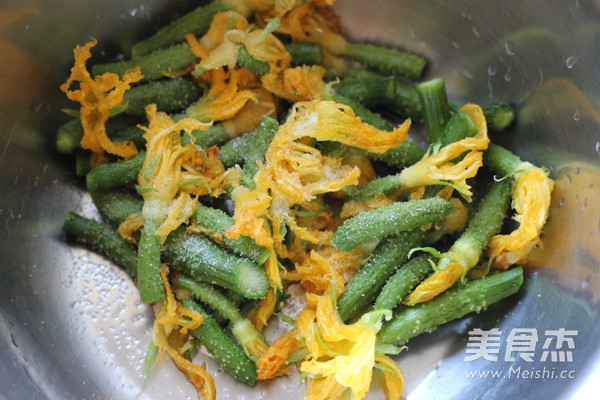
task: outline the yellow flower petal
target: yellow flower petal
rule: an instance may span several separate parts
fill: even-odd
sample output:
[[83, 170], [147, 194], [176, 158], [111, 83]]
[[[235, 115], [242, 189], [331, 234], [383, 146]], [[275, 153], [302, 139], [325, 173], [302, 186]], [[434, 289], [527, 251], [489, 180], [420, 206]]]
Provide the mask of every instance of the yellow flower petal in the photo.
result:
[[427, 301], [435, 297], [454, 285], [456, 282], [464, 276], [468, 270], [464, 265], [456, 262], [451, 262], [445, 269], [436, 271], [422, 282], [410, 293], [404, 301], [404, 304], [410, 306]]
[[384, 354], [380, 354], [375, 357], [376, 365], [382, 369], [380, 369], [384, 376], [384, 384], [383, 389], [387, 400], [399, 400], [404, 390], [404, 380], [403, 373], [397, 363]]
[[[338, 394], [348, 387], [356, 399], [363, 399], [370, 386], [375, 359], [375, 348], [376, 334], [381, 324], [375, 324], [371, 327], [367, 327], [368, 316], [351, 325], [346, 325], [340, 320], [331, 297], [331, 293], [327, 292], [321, 296], [307, 294], [308, 305], [297, 319], [300, 335], [304, 338], [310, 354], [300, 367], [301, 371], [312, 375], [335, 380], [335, 384], [331, 381], [314, 381], [327, 383], [327, 390]], [[308, 393], [307, 398], [316, 395], [312, 386]]]
[[517, 214], [514, 219], [519, 223], [519, 227], [507, 235], [497, 235], [492, 238], [489, 247], [490, 256], [494, 258], [505, 268], [517, 262], [525, 262], [528, 254], [535, 246], [541, 243], [540, 235], [547, 218], [554, 183], [543, 170], [526, 162], [517, 167], [518, 172], [514, 175], [514, 181], [512, 190], [513, 206]]
[[118, 231], [121, 237], [122, 237], [131, 243], [137, 243], [137, 241], [132, 234], [137, 231], [142, 227], [144, 223], [144, 219], [142, 215], [134, 213], [128, 216], [126, 220], [121, 223], [118, 228]]
[[270, 289], [267, 293], [264, 299], [260, 301], [257, 309], [254, 309], [249, 313], [248, 318], [256, 327], [261, 332], [267, 324], [270, 317], [273, 315], [277, 301], [277, 296], [275, 293], [274, 289]]
[[293, 329], [280, 337], [274, 342], [269, 347], [259, 359], [257, 363], [258, 380], [264, 380], [271, 379], [280, 375], [289, 373], [289, 369], [285, 366], [288, 356], [294, 352], [304, 347], [298, 339], [298, 329]]
[[[470, 199], [471, 189], [466, 180], [475, 176], [479, 168], [483, 165], [482, 158], [482, 151], [486, 149], [489, 143], [485, 118], [480, 107], [474, 104], [466, 104], [458, 111], [468, 114], [475, 124], [478, 130], [477, 134], [473, 137], [465, 138], [444, 147], [437, 152], [427, 156], [401, 172], [401, 180], [404, 186], [411, 187], [432, 185], [443, 182], [451, 183], [465, 198]], [[463, 159], [456, 163], [452, 161], [466, 152]]]
[[340, 297], [343, 292], [346, 283], [361, 265], [361, 258], [362, 252], [360, 248], [356, 248], [350, 252], [344, 252], [333, 247], [329, 246], [325, 246], [320, 249], [311, 251], [309, 257], [305, 259], [301, 265], [297, 265], [294, 274], [287, 274], [283, 277], [289, 280], [299, 280], [307, 292], [321, 295], [331, 288], [332, 282], [336, 290], [336, 297]]
[[[86, 68], [85, 62], [91, 58], [91, 50], [98, 42], [94, 39], [83, 46], [76, 46], [74, 52], [75, 62], [68, 80], [59, 88], [66, 94], [68, 98], [81, 104], [80, 117], [84, 133], [81, 142], [82, 148], [91, 150], [96, 155], [106, 152], [125, 158], [130, 158], [136, 154], [137, 150], [133, 142], [114, 142], [108, 137], [105, 124], [110, 116], [110, 111], [121, 103], [125, 92], [130, 89], [131, 84], [142, 79], [143, 75], [139, 67], [126, 71], [121, 79], [115, 73], [106, 73], [92, 78]], [[73, 82], [79, 82], [79, 89], [75, 90], [69, 89]]]
[[209, 83], [210, 89], [198, 102], [191, 106], [186, 111], [187, 115], [200, 121], [220, 121], [232, 118], [244, 107], [248, 100], [257, 101], [256, 95], [250, 90], [240, 90], [238, 86], [238, 70], [232, 68], [226, 72], [223, 68], [211, 70]]

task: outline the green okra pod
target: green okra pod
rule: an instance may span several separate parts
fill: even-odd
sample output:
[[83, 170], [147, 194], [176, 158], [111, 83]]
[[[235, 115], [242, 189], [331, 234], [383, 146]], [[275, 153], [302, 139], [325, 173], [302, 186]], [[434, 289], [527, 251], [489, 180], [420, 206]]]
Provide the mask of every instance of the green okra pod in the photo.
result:
[[[230, 138], [225, 128], [222, 124], [214, 124], [204, 131], [200, 130], [194, 130], [190, 133], [194, 138], [194, 143], [198, 146], [204, 148], [208, 148], [213, 146], [217, 146], [229, 140]], [[189, 136], [185, 135], [182, 138], [182, 144], [186, 144], [191, 141]]]
[[223, 368], [227, 371], [235, 378], [249, 385], [254, 385], [257, 377], [257, 372], [254, 363], [245, 353], [241, 346], [231, 339], [225, 331], [221, 328], [212, 315], [194, 301], [188, 299], [183, 301], [183, 306], [202, 315], [204, 318], [202, 324], [197, 328], [190, 332], [192, 336], [200, 342]]
[[63, 154], [73, 154], [80, 148], [80, 143], [83, 136], [83, 128], [79, 119], [73, 119], [62, 125], [57, 129], [56, 140], [55, 144], [58, 151]]
[[404, 299], [405, 304], [412, 305], [428, 301], [437, 296], [452, 286], [470, 271], [474, 267], [478, 264], [483, 250], [493, 236], [499, 232], [507, 212], [510, 196], [511, 181], [507, 180], [494, 183], [479, 205], [478, 210], [469, 222], [467, 227], [447, 252], [441, 255], [435, 272], [430, 276]]
[[113, 261], [124, 268], [131, 276], [136, 276], [137, 272], [137, 253], [135, 248], [128, 242], [120, 236], [118, 232], [108, 225], [86, 218], [80, 216], [70, 211], [65, 218], [62, 229], [69, 234], [74, 236], [79, 241], [88, 244], [110, 258]]
[[331, 241], [332, 245], [344, 251], [349, 251], [360, 244], [383, 238], [387, 236], [419, 227], [428, 223], [442, 219], [450, 213], [455, 207], [452, 203], [440, 198], [421, 199], [404, 202], [398, 202], [369, 211], [364, 211], [346, 220], [334, 233]]
[[278, 129], [279, 125], [276, 119], [268, 117], [263, 117], [260, 122], [257, 128], [252, 145], [246, 149], [245, 156], [245, 160], [242, 177], [242, 181], [248, 188], [255, 189], [254, 177], [259, 169], [259, 162], [264, 163], [265, 155]]
[[517, 292], [522, 284], [523, 280], [523, 269], [519, 267], [504, 272], [471, 281], [448, 291], [431, 300], [412, 307], [405, 308], [382, 326], [377, 335], [378, 342], [384, 344], [395, 344], [399, 345], [424, 332], [428, 332], [449, 321], [460, 318], [469, 313], [476, 312]]
[[444, 129], [450, 118], [450, 108], [447, 97], [444, 80], [441, 78], [434, 78], [432, 80], [420, 83], [416, 87], [420, 102], [422, 107], [423, 117], [426, 129], [428, 140], [430, 144], [436, 144], [441, 142], [443, 135]]
[[472, 119], [467, 115], [458, 111], [451, 116], [443, 130], [442, 136], [440, 140], [440, 144], [442, 147], [458, 141], [465, 138], [474, 136], [478, 133], [478, 129]]
[[363, 68], [349, 68], [346, 74], [345, 73], [345, 78], [351, 80], [367, 80], [378, 79], [384, 77], [384, 75], [378, 72], [369, 69]]
[[251, 148], [256, 138], [256, 132], [250, 132], [237, 137], [229, 141], [220, 147], [219, 156], [222, 163], [226, 168], [237, 164], [242, 165], [245, 161], [245, 154], [249, 148]]
[[172, 112], [182, 110], [194, 101], [200, 96], [200, 89], [191, 81], [180, 77], [175, 79], [169, 79], [153, 81], [133, 87], [129, 91], [125, 92], [122, 103], [126, 106], [122, 113], [126, 114], [141, 115], [145, 115], [145, 107], [149, 104], [156, 104], [158, 111], [167, 112]]
[[387, 309], [392, 310], [400, 304], [405, 296], [433, 271], [431, 263], [431, 256], [424, 254], [412, 259], [400, 267], [388, 280], [377, 297], [374, 308], [377, 309]]
[[202, 236], [186, 232], [185, 228], [181, 227], [174, 231], [167, 237], [162, 255], [164, 260], [175, 269], [181, 271], [198, 281], [209, 283], [233, 290], [250, 299], [260, 299], [264, 297], [268, 288], [268, 282], [265, 271], [255, 263], [248, 259], [230, 253], [207, 238]]
[[150, 220], [146, 220], [142, 229], [140, 240], [138, 246], [137, 275], [137, 283], [142, 302], [146, 304], [156, 302], [164, 299], [165, 294], [162, 280], [160, 276], [161, 252], [161, 244], [156, 232], [159, 226], [157, 222]]
[[386, 103], [387, 107], [394, 112], [420, 122], [423, 120], [423, 108], [419, 98], [418, 92], [416, 86], [395, 79], [395, 88], [394, 95]]
[[338, 301], [338, 312], [341, 319], [345, 321], [357, 315], [373, 304], [385, 283], [397, 267], [407, 261], [409, 251], [413, 248], [420, 246], [426, 234], [420, 228], [388, 237], [378, 244], [369, 257], [347, 284], [344, 292]]
[[483, 159], [484, 165], [488, 167], [501, 178], [511, 176], [516, 172], [518, 167], [523, 161], [515, 154], [501, 146], [496, 144], [490, 143], [487, 150], [484, 153]]
[[515, 109], [510, 104], [503, 102], [498, 102], [483, 106], [482, 109], [485, 116], [488, 127], [491, 131], [497, 132], [501, 132], [509, 128], [515, 118]]
[[209, 284], [197, 282], [190, 278], [181, 276], [177, 278], [177, 286], [190, 290], [192, 294], [196, 299], [210, 307], [215, 312], [215, 316], [219, 316], [227, 320], [231, 323], [231, 330], [236, 340], [242, 347], [249, 358], [256, 360], [254, 354], [258, 353], [252, 350], [258, 346], [266, 348], [266, 344], [262, 335], [256, 328], [249, 319], [243, 317], [240, 313], [235, 304], [225, 295]]
[[[322, 65], [322, 54], [321, 45], [317, 43], [291, 43], [285, 45], [286, 50], [290, 53], [292, 66], [311, 65]], [[245, 46], [241, 45], [236, 47], [237, 59], [237, 64], [241, 67], [245, 68], [253, 72], [255, 75], [260, 76], [267, 74], [270, 70], [270, 65], [266, 62], [252, 57]]]
[[131, 158], [126, 160], [121, 160], [111, 163], [97, 165], [91, 169], [86, 178], [86, 184], [89, 191], [98, 191], [110, 189], [116, 187], [130, 184], [137, 181], [138, 176], [144, 162], [145, 154], [144, 150], [139, 152]]
[[116, 142], [125, 141], [132, 141], [138, 149], [144, 149], [146, 144], [146, 140], [143, 136], [144, 130], [137, 125], [133, 125], [117, 131], [110, 135], [111, 139]]
[[[391, 97], [386, 98], [382, 105], [391, 111], [410, 118], [416, 121], [421, 121], [423, 117], [422, 108], [416, 86], [394, 78], [394, 91]], [[346, 79], [350, 81], [357, 80], [371, 81], [384, 78], [386, 77], [379, 73], [367, 69], [351, 68], [346, 75]]]
[[133, 45], [132, 50], [133, 57], [139, 57], [143, 56], [181, 41], [186, 33], [191, 33], [195, 35], [203, 35], [209, 28], [214, 16], [218, 13], [230, 10], [232, 7], [228, 1], [217, 0], [199, 7], [169, 24], [150, 37]]
[[81, 177], [85, 176], [91, 169], [91, 156], [90, 152], [84, 151], [75, 154], [75, 170], [76, 176]]
[[[476, 265], [481, 253], [492, 237], [500, 231], [502, 224], [507, 212], [510, 201], [511, 180], [504, 180], [493, 184], [479, 205], [478, 210], [469, 222], [466, 229], [452, 246], [449, 251], [450, 254], [457, 254], [468, 253], [473, 262], [469, 269]], [[476, 257], [472, 256], [477, 253]]]
[[[65, 154], [73, 154], [82, 149], [80, 144], [84, 134], [84, 131], [79, 118], [76, 118], [69, 121], [58, 128], [56, 138], [56, 147], [59, 152]], [[109, 119], [106, 123], [106, 129], [108, 136], [111, 140], [116, 142], [133, 140], [138, 148], [142, 146], [145, 142], [140, 140], [136, 137], [131, 139], [128, 134], [122, 135], [121, 131], [139, 122], [137, 118], [125, 115], [117, 115]], [[142, 131], [136, 128], [140, 133], [140, 138]]]
[[365, 65], [381, 71], [400, 75], [412, 79], [417, 79], [421, 76], [426, 64], [426, 60], [419, 56], [395, 50], [373, 45], [348, 43], [345, 48], [344, 55]]
[[393, 98], [395, 91], [395, 79], [383, 77], [375, 80], [344, 80], [333, 87], [336, 93], [337, 94], [355, 101], [367, 107], [375, 106], [389, 102]]
[[313, 65], [322, 65], [323, 61], [321, 44], [317, 43], [303, 42], [298, 42], [296, 43], [290, 43], [285, 45], [286, 50], [290, 53], [291, 56], [292, 66]]
[[218, 314], [233, 323], [243, 319], [235, 304], [228, 299], [224, 294], [220, 292], [214, 287], [208, 283], [198, 282], [191, 278], [183, 276], [180, 276], [176, 279], [178, 287], [188, 289], [197, 300], [207, 305]]
[[402, 168], [410, 166], [417, 162], [425, 155], [425, 151], [407, 139], [399, 146], [393, 149], [391, 149], [382, 154], [368, 153], [368, 156], [372, 159], [381, 161], [391, 166]]
[[99, 191], [91, 191], [90, 193], [93, 201], [103, 218], [109, 222], [112, 226], [118, 226], [132, 214], [142, 214], [143, 199], [138, 195], [122, 188], [109, 190]]
[[182, 43], [150, 53], [141, 57], [130, 60], [104, 64], [97, 64], [92, 67], [92, 72], [95, 77], [106, 72], [110, 72], [122, 76], [126, 71], [139, 66], [144, 77], [137, 83], [158, 79], [167, 76], [172, 76], [179, 71], [192, 66], [198, 61], [197, 57], [191, 51], [190, 46], [186, 43]]

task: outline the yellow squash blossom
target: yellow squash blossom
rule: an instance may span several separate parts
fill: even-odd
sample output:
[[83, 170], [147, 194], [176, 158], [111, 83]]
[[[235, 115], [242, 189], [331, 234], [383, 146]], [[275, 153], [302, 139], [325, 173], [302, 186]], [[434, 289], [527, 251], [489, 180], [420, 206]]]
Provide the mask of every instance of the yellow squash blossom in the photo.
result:
[[259, 302], [258, 308], [254, 309], [249, 313], [248, 318], [254, 325], [259, 331], [262, 331], [267, 324], [268, 320], [273, 314], [275, 310], [277, 303], [277, 296], [274, 289], [269, 289], [264, 299]]
[[193, 130], [205, 130], [210, 126], [194, 119], [186, 118], [175, 123], [166, 113], [157, 112], [156, 105], [148, 105], [146, 109], [149, 126], [141, 128], [145, 130], [144, 137], [147, 143], [145, 160], [138, 178], [139, 185], [138, 190], [144, 199], [142, 214], [146, 220], [152, 220], [160, 224], [156, 233], [162, 244], [169, 233], [188, 220], [194, 210], [196, 200], [190, 194], [199, 195], [211, 193], [215, 182], [223, 182], [216, 178], [224, 173], [223, 168], [214, 153], [198, 151], [192, 144], [182, 145], [180, 131], [184, 130], [188, 135]]
[[241, 45], [245, 46], [249, 54], [257, 60], [267, 62], [270, 66], [271, 71], [279, 71], [288, 67], [291, 62], [291, 56], [281, 41], [274, 35], [261, 29], [248, 29], [250, 26], [243, 16], [232, 12], [217, 14], [218, 18], [214, 20], [209, 30], [200, 40], [200, 44], [207, 51], [196, 51], [196, 56], [203, 56], [197, 67], [197, 74], [205, 71], [225, 67], [232, 69], [237, 66], [237, 48]]
[[346, 282], [351, 278], [361, 265], [362, 250], [358, 247], [350, 252], [344, 252], [331, 246], [324, 246], [320, 249], [311, 251], [309, 257], [305, 259], [303, 263], [296, 266], [295, 270], [291, 271], [285, 273], [284, 278], [291, 281], [300, 281], [307, 292], [317, 294], [322, 294], [329, 290], [332, 284], [336, 289], [336, 298], [342, 295]]
[[208, 91], [201, 99], [186, 110], [186, 116], [205, 122], [216, 121], [220, 121], [232, 118], [243, 108], [248, 101], [257, 101], [255, 94], [250, 90], [239, 90], [238, 85], [238, 70], [234, 69], [227, 71], [221, 68], [210, 71], [210, 78], [208, 82], [210, 87]]
[[130, 215], [119, 225], [118, 229], [119, 235], [131, 243], [137, 243], [137, 241], [133, 234], [140, 229], [141, 229], [144, 223], [144, 217], [140, 214], [135, 213]]
[[[365, 315], [357, 322], [351, 325], [345, 325], [339, 318], [330, 291], [322, 295], [307, 294], [308, 305], [297, 319], [298, 328], [300, 336], [304, 338], [309, 354], [300, 367], [301, 371], [311, 375], [314, 380], [307, 388], [307, 398], [336, 398], [349, 388], [354, 398], [358, 400], [364, 397], [369, 388], [376, 359], [375, 345], [377, 333], [381, 326], [381, 317], [386, 314], [391, 315], [389, 311], [369, 313]], [[395, 378], [400, 381], [391, 387], [401, 386], [401, 375]]]
[[505, 268], [517, 262], [525, 262], [528, 254], [535, 246], [541, 243], [540, 235], [547, 218], [554, 183], [541, 168], [536, 167], [526, 161], [517, 167], [517, 172], [513, 175], [514, 181], [512, 189], [513, 207], [517, 213], [514, 218], [520, 226], [508, 235], [497, 235], [492, 238], [489, 247], [490, 257], [495, 258], [499, 265]]
[[[153, 342], [158, 348], [160, 352], [154, 364], [158, 362], [162, 353], [166, 351], [177, 367], [188, 376], [191, 381], [198, 390], [198, 398], [201, 400], [214, 400], [216, 397], [216, 391], [214, 381], [212, 377], [203, 366], [194, 364], [182, 356], [181, 349], [173, 345], [169, 339], [178, 334], [186, 335], [190, 329], [195, 329], [201, 325], [203, 321], [203, 316], [195, 312], [185, 308], [176, 300], [168, 281], [168, 269], [166, 265], [162, 264], [160, 274], [166, 294], [165, 303], [159, 303], [156, 307], [156, 317], [154, 325], [154, 335]], [[173, 329], [178, 326], [182, 327], [176, 333]]]
[[239, 110], [233, 118], [224, 120], [221, 124], [230, 138], [234, 138], [248, 132], [251, 132], [257, 128], [262, 118], [266, 116], [275, 118], [277, 115], [277, 99], [268, 91], [262, 88], [249, 89], [255, 98], [251, 101], [247, 101], [243, 107]]
[[[466, 104], [458, 111], [465, 113], [473, 120], [478, 131], [474, 137], [467, 137], [446, 146], [433, 154], [429, 154], [415, 164], [403, 170], [400, 174], [400, 179], [405, 187], [413, 187], [447, 183], [451, 185], [461, 193], [465, 198], [470, 199], [472, 193], [466, 180], [475, 176], [478, 170], [483, 164], [482, 158], [483, 151], [487, 149], [489, 142], [485, 117], [481, 108], [474, 104]], [[456, 163], [455, 160], [465, 153], [464, 158]]]
[[[143, 76], [139, 67], [126, 71], [121, 80], [117, 74], [107, 73], [92, 78], [85, 65], [86, 61], [91, 58], [91, 50], [98, 42], [94, 39], [82, 47], [78, 45], [74, 50], [75, 64], [71, 70], [71, 74], [67, 81], [59, 88], [66, 93], [68, 98], [81, 104], [80, 117], [84, 133], [81, 142], [82, 148], [91, 150], [95, 155], [102, 155], [106, 152], [125, 158], [129, 158], [137, 154], [137, 150], [133, 142], [113, 142], [108, 137], [105, 124], [109, 118], [111, 110], [121, 104], [125, 92], [130, 89], [132, 83], [142, 80]], [[73, 82], [79, 82], [79, 89], [75, 90], [69, 89]]]
[[384, 374], [384, 383], [383, 387], [386, 398], [386, 400], [398, 400], [404, 391], [404, 380], [403, 373], [397, 363], [387, 356], [383, 354], [380, 354], [375, 357], [376, 367]]
[[323, 80], [324, 70], [322, 66], [314, 66], [305, 65], [292, 68], [287, 68], [282, 71], [276, 71], [267, 73], [261, 78], [264, 88], [275, 95], [291, 102], [308, 101], [322, 95], [325, 85]]
[[285, 366], [288, 356], [304, 347], [298, 337], [298, 330], [295, 328], [281, 336], [274, 342], [269, 347], [259, 359], [256, 364], [258, 373], [257, 380], [264, 380], [271, 379], [280, 375], [289, 373], [289, 369]]
[[447, 253], [443, 255], [445, 260], [453, 260], [443, 269], [437, 270], [417, 286], [405, 299], [403, 303], [410, 306], [430, 300], [449, 288], [465, 276], [470, 269], [476, 265], [479, 259], [479, 254], [469, 254], [474, 257], [469, 257], [468, 253], [460, 257], [453, 253]]
[[337, 20], [328, 7], [324, 7], [334, 3], [334, 1], [321, 1], [301, 2], [296, 1], [283, 3], [296, 3], [289, 7], [276, 7], [265, 12], [257, 13], [259, 20], [265, 21], [270, 18], [277, 17], [282, 21], [279, 27], [275, 32], [291, 36], [292, 40], [296, 42], [307, 42], [320, 43], [324, 50], [332, 54], [339, 55], [343, 54], [346, 46], [346, 40], [338, 32]]

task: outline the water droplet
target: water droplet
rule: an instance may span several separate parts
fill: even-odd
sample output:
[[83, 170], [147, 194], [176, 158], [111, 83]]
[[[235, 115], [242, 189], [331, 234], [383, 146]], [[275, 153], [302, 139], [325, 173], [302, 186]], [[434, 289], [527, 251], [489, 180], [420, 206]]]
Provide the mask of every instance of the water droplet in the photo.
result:
[[565, 201], [564, 197], [561, 197], [559, 200], [558, 206], [561, 207], [563, 206]]
[[591, 279], [591, 275], [587, 275], [582, 282], [582, 289], [585, 289], [588, 285]]
[[30, 103], [29, 108], [32, 113], [37, 114], [46, 114], [50, 112], [50, 107], [49, 103], [45, 100], [40, 98], [34, 98]]
[[504, 80], [507, 82], [510, 82], [511, 80], [511, 75], [508, 73], [507, 72], [504, 76]]
[[513, 41], [507, 40], [505, 43], [505, 49], [506, 53], [508, 56], [512, 56], [516, 55], [518, 50], [517, 46]]
[[572, 178], [570, 174], [566, 174], [565, 177], [565, 181], [566, 179], [567, 183], [571, 184], [572, 182]]
[[573, 115], [573, 120], [576, 121], [580, 121], [581, 117], [579, 108], [577, 109], [576, 110]]
[[577, 62], [578, 60], [577, 56], [573, 55], [572, 55], [568, 57], [566, 61], [566, 65], [568, 69], [572, 69]]
[[497, 72], [497, 66], [494, 64], [490, 64], [488, 67], [488, 75], [491, 76], [495, 76]]
[[578, 0], [576, 0], [570, 4], [569, 5], [569, 11], [573, 14], [577, 13], [580, 9], [580, 1]]

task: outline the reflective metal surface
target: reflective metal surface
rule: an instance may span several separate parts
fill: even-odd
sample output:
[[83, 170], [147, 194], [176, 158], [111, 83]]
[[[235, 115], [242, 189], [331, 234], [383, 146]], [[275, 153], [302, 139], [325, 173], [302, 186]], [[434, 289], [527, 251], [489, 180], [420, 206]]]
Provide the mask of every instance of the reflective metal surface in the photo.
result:
[[[339, 1], [337, 8], [345, 32], [353, 38], [393, 45], [427, 56], [432, 61], [427, 76], [445, 76], [449, 95], [456, 101], [492, 102], [499, 99], [519, 103], [519, 121], [512, 131], [498, 139], [524, 158], [548, 167], [557, 181], [544, 249], [536, 253], [523, 292], [502, 304], [413, 340], [397, 360], [405, 371], [408, 399], [508, 399], [589, 399], [598, 397], [600, 377], [599, 351], [600, 167], [600, 3], [581, 0], [488, 1], [466, 0], [440, 1]], [[95, 211], [73, 175], [71, 161], [62, 159], [53, 149], [54, 129], [64, 120], [59, 110], [69, 106], [57, 89], [70, 68], [73, 46], [97, 36], [104, 51], [96, 53], [95, 60], [110, 59], [167, 18], [166, 9], [187, 10], [193, 2], [138, 1], [0, 1], [0, 256], [0, 399], [150, 399], [195, 398], [194, 390], [167, 360], [145, 379], [142, 358], [151, 336], [150, 310], [139, 303], [135, 287], [123, 272], [96, 254], [66, 243], [59, 226], [68, 209], [94, 216]], [[264, 383], [253, 389], [232, 381], [209, 360], [208, 368], [216, 373], [220, 398], [273, 399], [298, 397], [297, 376]], [[503, 331], [498, 361], [465, 361], [468, 330], [497, 328]], [[541, 361], [545, 330], [577, 330], [571, 363]], [[535, 328], [540, 336], [532, 363], [519, 358], [515, 362], [504, 362], [507, 337], [514, 328]], [[523, 370], [573, 371], [566, 377], [524, 377]], [[506, 373], [516, 371], [508, 378], [468, 376], [468, 371], [499, 371]], [[383, 398], [376, 391], [369, 398]]]

